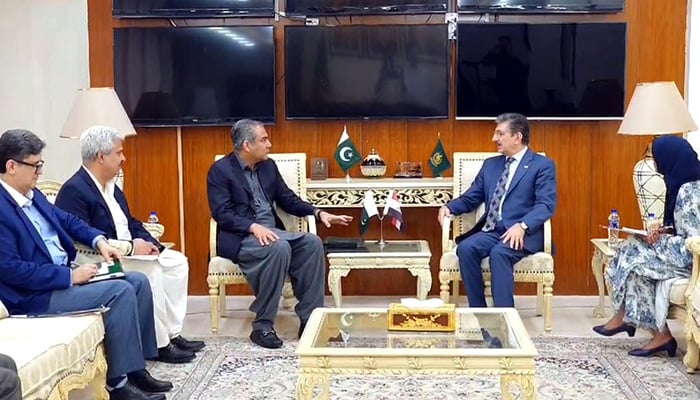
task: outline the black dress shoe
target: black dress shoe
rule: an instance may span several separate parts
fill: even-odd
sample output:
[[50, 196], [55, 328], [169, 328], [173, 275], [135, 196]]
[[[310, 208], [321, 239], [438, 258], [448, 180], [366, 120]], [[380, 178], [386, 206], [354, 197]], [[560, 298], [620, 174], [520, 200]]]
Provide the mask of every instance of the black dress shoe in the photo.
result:
[[165, 347], [158, 349], [158, 356], [155, 360], [167, 363], [185, 363], [190, 361], [195, 358], [195, 354], [191, 351], [183, 350], [175, 346], [171, 342]]
[[146, 369], [127, 374], [129, 381], [135, 386], [145, 392], [153, 393], [158, 392], [167, 392], [173, 388], [172, 382], [157, 379], [151, 376], [149, 372]]
[[179, 335], [171, 339], [171, 343], [180, 349], [195, 352], [202, 350], [205, 346], [205, 342], [196, 340], [189, 340]]
[[256, 344], [263, 347], [273, 349], [279, 348], [283, 346], [283, 342], [276, 334], [275, 329], [268, 330], [264, 330], [256, 329], [251, 332], [250, 337], [251, 341]]
[[636, 332], [636, 327], [628, 324], [623, 324], [617, 328], [611, 329], [606, 329], [604, 325], [599, 325], [592, 327], [593, 331], [604, 336], [611, 336], [621, 332], [625, 332], [626, 331], [629, 337], [633, 337]]
[[164, 394], [156, 393], [147, 393], [143, 391], [129, 382], [127, 382], [125, 386], [121, 388], [112, 390], [110, 393], [110, 400], [165, 400], [166, 398]]
[[677, 349], [677, 343], [674, 337], [671, 340], [661, 345], [654, 348], [648, 349], [640, 348], [631, 350], [627, 353], [632, 356], [645, 357], [649, 357], [659, 352], [666, 351], [670, 357], [674, 357]]

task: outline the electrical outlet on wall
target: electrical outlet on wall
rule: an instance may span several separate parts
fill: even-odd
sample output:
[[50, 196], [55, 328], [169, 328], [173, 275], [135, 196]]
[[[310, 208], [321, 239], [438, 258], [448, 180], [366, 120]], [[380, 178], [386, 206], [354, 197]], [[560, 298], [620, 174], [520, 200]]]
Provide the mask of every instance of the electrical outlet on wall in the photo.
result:
[[305, 25], [308, 26], [318, 26], [319, 24], [319, 18], [311, 18], [307, 17], [305, 20]]

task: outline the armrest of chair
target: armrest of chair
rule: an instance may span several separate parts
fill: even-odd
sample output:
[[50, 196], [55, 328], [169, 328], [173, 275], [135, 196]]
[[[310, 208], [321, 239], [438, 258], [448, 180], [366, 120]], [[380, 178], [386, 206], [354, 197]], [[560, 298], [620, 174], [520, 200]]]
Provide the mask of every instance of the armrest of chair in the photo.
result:
[[306, 215], [308, 230], [308, 232], [317, 235], [316, 220], [314, 216], [312, 215], [308, 215], [307, 217]]
[[700, 236], [694, 236], [686, 239], [686, 244], [687, 248], [691, 251], [693, 259], [692, 271], [688, 286], [685, 293], [686, 299], [686, 304], [691, 304], [692, 298], [693, 293], [700, 284]]
[[148, 223], [144, 222], [145, 223], [142, 223], [143, 226], [156, 240], [160, 241], [160, 239], [163, 235], [164, 233], [164, 229], [165, 229], [163, 225], [158, 223]]
[[[111, 246], [116, 248], [122, 256], [130, 254], [132, 249], [132, 245], [130, 241], [122, 240], [108, 239], [108, 244]], [[79, 253], [100, 256], [100, 253], [96, 250], [88, 246], [76, 242], [75, 245], [76, 249]]]
[[544, 224], [544, 251], [549, 254], [551, 255], [552, 251], [551, 236], [551, 220], [548, 219]]
[[452, 224], [452, 220], [449, 216], [445, 216], [442, 222], [441, 231], [442, 235], [441, 239], [442, 247], [442, 254], [446, 253], [452, 250], [453, 245], [453, 241], [450, 237], [450, 228]]

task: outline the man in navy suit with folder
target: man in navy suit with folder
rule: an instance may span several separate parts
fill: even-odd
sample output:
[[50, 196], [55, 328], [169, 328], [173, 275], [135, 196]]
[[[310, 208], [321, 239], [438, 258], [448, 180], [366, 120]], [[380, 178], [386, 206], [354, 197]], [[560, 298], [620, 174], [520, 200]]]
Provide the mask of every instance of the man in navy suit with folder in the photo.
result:
[[44, 165], [41, 154], [46, 143], [28, 130], [15, 129], [7, 131], [0, 136], [0, 299], [11, 314], [57, 314], [94, 309], [105, 306], [110, 308], [103, 316], [105, 328], [104, 345], [108, 367], [107, 376], [107, 388], [110, 392], [110, 400], [165, 400], [164, 394], [149, 393], [169, 390], [173, 386], [170, 382], [155, 380], [145, 369], [144, 357], [155, 357], [156, 351], [151, 290], [146, 277], [139, 273], [128, 273], [125, 278], [92, 283], [87, 283], [98, 272], [95, 264], [72, 265], [76, 252], [73, 239], [97, 249], [107, 261], [119, 256], [117, 250], [108, 244], [102, 232], [91, 227], [77, 217], [53, 206], [35, 186]]
[[482, 203], [486, 204], [486, 213], [472, 230], [456, 238], [461, 277], [465, 285], [470, 307], [486, 307], [481, 260], [488, 256], [491, 272], [494, 307], [514, 307], [514, 291], [513, 266], [526, 255], [544, 250], [544, 223], [553, 216], [557, 203], [557, 192], [555, 167], [552, 160], [531, 151], [528, 146], [530, 139], [529, 125], [526, 117], [515, 112], [498, 115], [496, 121], [497, 125], [492, 139], [501, 155], [485, 160], [480, 171], [469, 189], [439, 209], [438, 220], [442, 225], [445, 217], [471, 212]]

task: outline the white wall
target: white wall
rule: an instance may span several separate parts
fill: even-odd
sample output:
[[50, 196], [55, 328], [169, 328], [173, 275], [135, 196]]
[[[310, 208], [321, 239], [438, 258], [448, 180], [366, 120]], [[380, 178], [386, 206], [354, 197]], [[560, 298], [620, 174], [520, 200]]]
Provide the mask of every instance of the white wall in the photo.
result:
[[[688, 36], [687, 61], [686, 68], [687, 78], [686, 97], [691, 115], [695, 121], [696, 125], [700, 126], [700, 0], [694, 1], [688, 0], [689, 14], [689, 22], [688, 26], [689, 32]], [[689, 132], [686, 137], [700, 156], [700, 131]]]
[[64, 181], [73, 174], [80, 164], [79, 142], [69, 139], [60, 139], [58, 135], [71, 106], [76, 90], [89, 86], [87, 8], [87, 0], [0, 0], [0, 133], [12, 128], [26, 128], [37, 134], [46, 142], [44, 178]]

